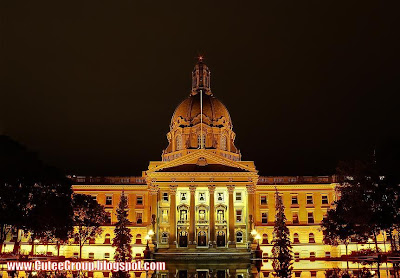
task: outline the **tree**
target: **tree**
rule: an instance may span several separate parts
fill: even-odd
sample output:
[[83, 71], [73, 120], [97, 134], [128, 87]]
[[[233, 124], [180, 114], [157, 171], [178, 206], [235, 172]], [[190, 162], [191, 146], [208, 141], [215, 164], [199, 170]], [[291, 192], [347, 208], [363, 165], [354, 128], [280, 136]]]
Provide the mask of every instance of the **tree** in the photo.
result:
[[103, 206], [101, 205], [89, 195], [79, 194], [73, 194], [73, 224], [75, 227], [75, 234], [69, 236], [78, 241], [80, 253], [79, 251], [80, 260], [82, 257], [82, 250], [83, 246], [87, 243], [90, 238], [94, 238], [101, 234], [102, 230], [101, 225], [105, 223], [107, 218], [107, 214], [105, 211]]
[[[132, 236], [128, 227], [130, 223], [128, 219], [128, 207], [127, 198], [122, 191], [121, 197], [117, 211], [117, 217], [118, 221], [115, 225], [114, 233], [115, 235], [112, 246], [116, 248], [114, 258], [116, 262], [130, 262], [132, 259], [132, 255], [131, 240]], [[119, 271], [117, 272], [113, 272], [113, 277], [124, 278], [129, 276], [128, 272]]]
[[17, 236], [14, 246], [14, 254], [19, 252], [20, 239], [18, 237], [21, 231], [30, 232], [32, 236], [32, 241], [41, 234], [46, 234], [51, 233], [55, 236], [65, 237], [69, 229], [72, 229], [71, 220], [72, 215], [71, 196], [72, 192], [70, 180], [60, 171], [43, 163], [36, 154], [29, 151], [23, 146], [6, 136], [0, 136], [0, 252], [7, 235], [12, 231], [16, 232]]
[[274, 258], [272, 264], [274, 271], [274, 275], [281, 278], [290, 278], [293, 270], [292, 263], [293, 256], [292, 255], [292, 249], [290, 239], [290, 235], [289, 230], [286, 225], [286, 217], [284, 211], [284, 207], [282, 199], [277, 189], [275, 195], [276, 205], [275, 203], [276, 215], [274, 228], [273, 235], [273, 244], [272, 253]]

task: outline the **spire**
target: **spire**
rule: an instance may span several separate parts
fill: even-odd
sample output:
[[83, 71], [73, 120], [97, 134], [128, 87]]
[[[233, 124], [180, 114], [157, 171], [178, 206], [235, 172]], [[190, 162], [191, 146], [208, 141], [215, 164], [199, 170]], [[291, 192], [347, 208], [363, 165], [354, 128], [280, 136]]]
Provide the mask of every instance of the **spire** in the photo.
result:
[[194, 95], [198, 94], [200, 90], [209, 95], [211, 95], [210, 82], [210, 71], [208, 67], [204, 64], [204, 57], [200, 55], [200, 56], [197, 57], [198, 61], [195, 66], [193, 71], [192, 72], [192, 89], [191, 94]]

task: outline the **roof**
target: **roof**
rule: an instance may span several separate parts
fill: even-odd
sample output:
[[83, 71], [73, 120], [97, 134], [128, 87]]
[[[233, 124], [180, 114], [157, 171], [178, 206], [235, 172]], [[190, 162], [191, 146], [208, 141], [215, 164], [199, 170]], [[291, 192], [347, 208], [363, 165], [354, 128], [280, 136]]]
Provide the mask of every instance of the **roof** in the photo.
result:
[[243, 169], [229, 166], [220, 164], [209, 164], [202, 166], [195, 164], [182, 164], [184, 165], [180, 165], [162, 169], [157, 172], [247, 172], [249, 171]]

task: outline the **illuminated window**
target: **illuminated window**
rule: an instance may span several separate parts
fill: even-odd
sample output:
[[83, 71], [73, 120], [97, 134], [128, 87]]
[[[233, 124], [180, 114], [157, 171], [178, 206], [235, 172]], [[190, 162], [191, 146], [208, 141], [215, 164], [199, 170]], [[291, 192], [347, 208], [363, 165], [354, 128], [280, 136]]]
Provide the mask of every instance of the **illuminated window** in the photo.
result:
[[238, 243], [242, 243], [243, 241], [243, 233], [240, 231], [239, 230], [236, 234], [236, 242]]
[[299, 219], [298, 212], [293, 212], [292, 217], [293, 217], [292, 220], [293, 224], [299, 224]]
[[109, 259], [110, 257], [110, 253], [104, 253], [104, 257], [105, 259]]
[[315, 237], [313, 233], [310, 233], [309, 236], [309, 243], [315, 243]]
[[181, 192], [180, 196], [181, 196], [180, 200], [181, 198], [181, 201], [186, 201], [187, 199], [187, 197], [186, 192]]
[[179, 134], [176, 138], [176, 148], [177, 150], [181, 150], [182, 148], [182, 136], [180, 135]]
[[262, 240], [262, 244], [268, 244], [268, 235], [267, 234], [263, 234]]
[[217, 221], [223, 221], [224, 219], [224, 210], [221, 210], [221, 209], [217, 211]]
[[326, 194], [322, 195], [322, 204], [329, 204], [328, 195], [324, 195]]
[[329, 252], [325, 252], [325, 257], [327, 258], [331, 258], [331, 253]]
[[161, 238], [161, 243], [165, 244], [168, 243], [168, 233], [167, 232], [163, 232]]
[[137, 234], [136, 236], [136, 240], [135, 243], [137, 244], [141, 244], [142, 242], [141, 234]]
[[198, 137], [198, 148], [204, 148], [205, 146], [206, 140], [206, 136], [203, 134], [199, 134]]
[[242, 222], [242, 210], [236, 210], [236, 222]]
[[267, 205], [267, 196], [265, 195], [261, 195], [260, 197], [260, 201], [261, 205]]
[[204, 192], [200, 192], [199, 195], [199, 201], [204, 202], [205, 200], [205, 193]]
[[162, 212], [162, 221], [163, 223], [167, 223], [169, 222], [168, 213], [168, 209], [163, 209]]
[[267, 222], [268, 224], [268, 214], [266, 212], [262, 212], [261, 215], [262, 223], [266, 224]]
[[306, 203], [309, 204], [313, 204], [313, 195], [309, 194], [308, 194], [306, 198]]
[[138, 205], [143, 205], [143, 196], [137, 196], [136, 203]]
[[199, 210], [199, 220], [204, 221], [205, 219], [205, 210]]
[[187, 210], [180, 210], [180, 220], [183, 221], [187, 221], [188, 217], [187, 212]]
[[310, 261], [314, 261], [315, 259], [315, 252], [310, 252]]
[[313, 224], [314, 223], [314, 219], [313, 212], [308, 212], [308, 222], [309, 224]]
[[110, 196], [106, 196], [106, 205], [112, 205], [112, 195], [108, 195]]
[[293, 238], [293, 243], [296, 243], [294, 244], [300, 243], [299, 238], [299, 237], [298, 233], [294, 233]]
[[292, 200], [291, 201], [292, 205], [298, 205], [298, 196], [296, 195], [292, 195], [291, 198]]
[[168, 202], [169, 200], [168, 192], [164, 192], [163, 195], [163, 201]]
[[94, 253], [89, 253], [89, 259], [94, 259]]
[[219, 201], [223, 201], [224, 199], [224, 194], [220, 192], [218, 193], [217, 194], [217, 200]]
[[236, 192], [236, 196], [235, 194], [236, 198], [236, 201], [242, 201], [242, 193], [240, 192]]
[[296, 253], [298, 252], [294, 253], [294, 258], [296, 262], [298, 262], [300, 258], [300, 253]]
[[222, 150], [226, 150], [226, 146], [227, 140], [225, 135], [222, 135], [221, 138], [221, 148]]

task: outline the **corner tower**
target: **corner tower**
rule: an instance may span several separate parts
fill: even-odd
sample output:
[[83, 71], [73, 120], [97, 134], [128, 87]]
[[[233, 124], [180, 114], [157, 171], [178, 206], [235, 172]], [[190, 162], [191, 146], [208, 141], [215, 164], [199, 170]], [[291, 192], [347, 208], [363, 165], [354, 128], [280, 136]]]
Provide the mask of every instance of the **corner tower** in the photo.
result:
[[162, 158], [163, 161], [170, 161], [189, 153], [193, 150], [198, 149], [205, 149], [224, 157], [236, 161], [241, 161], [241, 154], [234, 144], [235, 136], [230, 115], [225, 105], [221, 102], [212, 94], [210, 86], [210, 70], [200, 57], [192, 72], [192, 87], [190, 95], [177, 106], [171, 120], [170, 129], [167, 135], [168, 143], [168, 147], [163, 151]]

